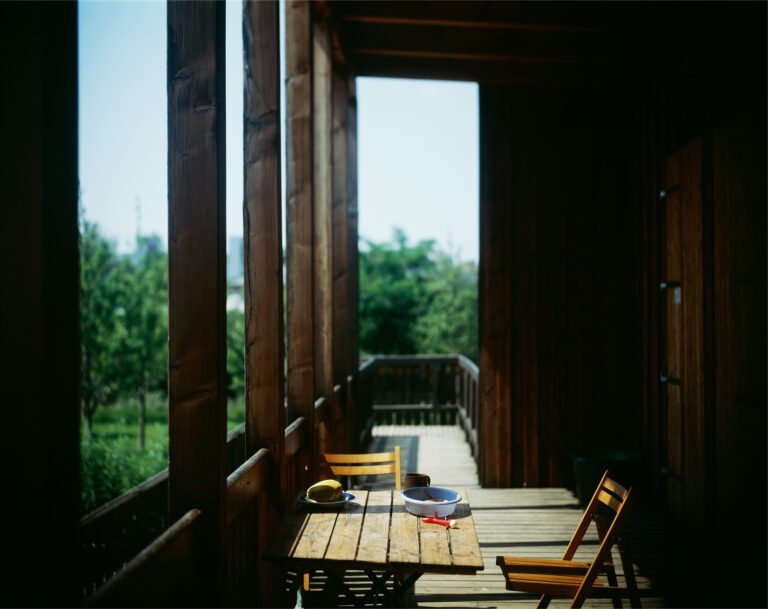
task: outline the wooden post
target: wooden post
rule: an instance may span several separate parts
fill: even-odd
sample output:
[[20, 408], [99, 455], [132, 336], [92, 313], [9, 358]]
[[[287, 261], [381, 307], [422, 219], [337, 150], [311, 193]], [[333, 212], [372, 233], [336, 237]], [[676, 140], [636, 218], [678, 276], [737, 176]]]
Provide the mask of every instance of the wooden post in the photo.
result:
[[[312, 198], [314, 252], [313, 266], [315, 277], [314, 289], [315, 309], [315, 397], [325, 397], [329, 404], [327, 420], [319, 423], [329, 426], [333, 424], [336, 404], [333, 394], [333, 279], [332, 272], [333, 250], [332, 179], [331, 162], [332, 130], [331, 43], [328, 28], [328, 16], [316, 15], [312, 25], [312, 89], [313, 177]], [[327, 430], [330, 438], [337, 436], [337, 430]], [[321, 444], [317, 449], [324, 452], [328, 447]]]
[[286, 320], [287, 326], [287, 382], [288, 406], [291, 411], [306, 418], [310, 430], [308, 450], [298, 457], [298, 467], [307, 468], [311, 465], [306, 455], [314, 453], [314, 431], [315, 427], [314, 404], [315, 358], [313, 325], [314, 321], [313, 215], [312, 208], [313, 142], [312, 119], [312, 49], [311, 8], [308, 0], [288, 0], [285, 5], [286, 29], [286, 101], [287, 123], [286, 166], [286, 210], [287, 302]]
[[480, 481], [484, 487], [505, 487], [511, 485], [511, 460], [517, 455], [512, 455], [512, 393], [511, 380], [513, 302], [511, 261], [513, 253], [510, 235], [512, 226], [510, 193], [506, 191], [507, 182], [498, 179], [496, 168], [509, 162], [510, 151], [503, 146], [509, 141], [495, 134], [504, 115], [507, 98], [504, 87], [484, 86], [480, 90], [480, 257], [479, 280], [480, 330], [480, 411], [479, 448]]
[[[244, 218], [246, 419], [246, 458], [262, 448], [271, 451], [266, 464], [267, 491], [260, 494], [257, 529], [257, 544], [261, 558], [269, 537], [277, 526], [281, 505], [285, 459], [285, 437], [282, 250], [280, 181], [280, 103], [278, 3], [274, 0], [244, 3], [243, 25], [245, 58], [244, 117], [244, 179], [245, 187]], [[259, 561], [258, 588], [260, 606], [279, 606], [276, 571], [269, 562]]]
[[78, 521], [80, 513], [79, 462], [79, 392], [80, 370], [78, 229], [77, 218], [78, 179], [77, 100], [77, 5], [73, 3], [6, 3], [0, 6], [0, 48], [4, 89], [2, 99], [4, 151], [0, 183], [0, 264], [3, 280], [0, 297], [4, 439], [0, 453], [4, 465], [3, 543], [7, 559], [2, 574], [4, 604], [11, 606], [79, 606]]
[[347, 309], [348, 331], [348, 380], [351, 379], [353, 384], [347, 406], [348, 445], [350, 450], [355, 450], [359, 436], [358, 408], [359, 404], [359, 322], [358, 318], [359, 284], [358, 223], [357, 190], [357, 114], [355, 80], [353, 75], [349, 73], [347, 83], [347, 117], [346, 132], [347, 192], [346, 217], [348, 234], [347, 251], [348, 299]]
[[333, 382], [344, 387], [341, 400], [334, 404], [333, 414], [335, 431], [335, 452], [349, 452], [351, 445], [349, 431], [350, 392], [347, 388], [347, 377], [355, 373], [351, 363], [351, 345], [350, 318], [352, 301], [350, 293], [350, 241], [357, 238], [350, 231], [349, 219], [348, 158], [349, 143], [347, 118], [349, 110], [347, 70], [342, 66], [335, 66], [332, 74], [333, 128], [332, 152], [333, 186], [333, 257], [332, 266], [333, 288], [333, 364]]
[[226, 404], [225, 151], [225, 5], [214, 1], [168, 2], [169, 303], [169, 484], [171, 521], [179, 518], [190, 509], [197, 508], [202, 511], [204, 530], [203, 561], [210, 596], [200, 601], [204, 604], [219, 603], [224, 560], [223, 546], [226, 510]]

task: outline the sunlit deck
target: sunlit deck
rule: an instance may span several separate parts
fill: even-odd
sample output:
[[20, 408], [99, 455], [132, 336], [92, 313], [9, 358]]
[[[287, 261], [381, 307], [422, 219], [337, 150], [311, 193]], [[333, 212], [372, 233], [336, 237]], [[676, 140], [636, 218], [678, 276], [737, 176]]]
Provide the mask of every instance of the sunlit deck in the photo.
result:
[[[460, 427], [447, 425], [413, 426], [374, 426], [370, 450], [377, 451], [396, 445], [401, 446], [403, 471], [417, 471], [430, 474], [433, 484], [468, 490], [486, 570], [471, 576], [426, 574], [416, 583], [412, 594], [406, 596], [406, 605], [414, 607], [535, 607], [539, 597], [506, 591], [501, 573], [495, 563], [496, 555], [538, 556], [560, 558], [583, 511], [574, 494], [568, 489], [550, 488], [483, 489], [479, 486], [476, 467]], [[644, 607], [665, 607], [665, 601], [657, 591], [658, 585], [651, 575], [661, 571], [662, 529], [639, 505], [630, 516], [627, 534], [631, 545], [638, 585], [643, 592], [642, 603]], [[576, 559], [589, 559], [597, 538], [593, 527], [587, 539], [593, 542], [576, 555]], [[584, 607], [611, 607], [609, 599], [587, 602]], [[551, 607], [568, 606], [566, 600], [553, 600]], [[615, 564], [621, 565], [615, 551]], [[623, 573], [619, 572], [619, 579], [622, 584]]]

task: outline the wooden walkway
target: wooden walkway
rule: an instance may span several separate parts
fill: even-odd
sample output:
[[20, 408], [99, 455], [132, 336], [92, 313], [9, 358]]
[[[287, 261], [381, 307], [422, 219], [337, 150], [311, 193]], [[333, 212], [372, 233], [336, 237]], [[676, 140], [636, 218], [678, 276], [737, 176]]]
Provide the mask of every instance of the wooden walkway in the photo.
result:
[[[433, 607], [520, 608], [535, 607], [539, 598], [529, 595], [506, 591], [500, 570], [495, 564], [496, 555], [536, 556], [560, 558], [581, 515], [582, 509], [573, 493], [567, 489], [547, 488], [482, 489], [479, 485], [476, 467], [460, 428], [453, 426], [383, 426], [374, 428], [370, 451], [374, 452], [400, 445], [403, 473], [415, 471], [430, 474], [433, 485], [467, 490], [472, 508], [486, 570], [470, 576], [425, 575], [416, 583], [413, 593], [405, 598], [408, 607]], [[657, 594], [653, 574], [661, 571], [663, 542], [661, 528], [637, 506], [629, 518], [627, 534], [632, 544], [636, 577], [643, 592], [642, 607], [666, 607], [665, 601]], [[576, 559], [589, 559], [596, 548], [596, 533], [591, 526], [590, 545], [576, 555]], [[611, 601], [588, 601], [584, 607], [611, 607]], [[567, 607], [569, 603], [564, 600], [554, 600], [550, 607]], [[615, 564], [621, 565], [615, 552]], [[622, 584], [623, 574], [618, 572]]]

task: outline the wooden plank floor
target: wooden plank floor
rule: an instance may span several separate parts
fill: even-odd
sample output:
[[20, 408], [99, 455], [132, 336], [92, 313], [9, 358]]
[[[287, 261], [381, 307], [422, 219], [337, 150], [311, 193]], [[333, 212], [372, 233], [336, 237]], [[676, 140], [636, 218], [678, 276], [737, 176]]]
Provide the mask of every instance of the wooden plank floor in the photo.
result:
[[[495, 564], [496, 555], [534, 556], [560, 558], [581, 515], [582, 509], [573, 493], [569, 489], [554, 488], [482, 489], [479, 484], [475, 465], [460, 428], [453, 426], [375, 426], [369, 451], [387, 450], [396, 445], [400, 445], [403, 473], [415, 471], [430, 474], [433, 485], [467, 490], [472, 508], [485, 565], [485, 570], [471, 576], [424, 575], [416, 584], [413, 593], [406, 596], [406, 605], [410, 607], [474, 607], [478, 608], [535, 607], [539, 598], [529, 595], [507, 591], [500, 570]], [[643, 592], [642, 607], [665, 607], [665, 601], [654, 589], [653, 574], [662, 562], [661, 550], [664, 546], [661, 529], [653, 519], [637, 507], [630, 515], [627, 533], [632, 543], [636, 577]], [[589, 545], [577, 554], [576, 559], [590, 559], [596, 549], [596, 534], [592, 526], [587, 539]], [[611, 607], [611, 601], [587, 601], [584, 607]], [[551, 607], [568, 607], [567, 600], [553, 600]], [[623, 584], [623, 573], [619, 572], [619, 582]], [[621, 565], [615, 552], [615, 564]]]

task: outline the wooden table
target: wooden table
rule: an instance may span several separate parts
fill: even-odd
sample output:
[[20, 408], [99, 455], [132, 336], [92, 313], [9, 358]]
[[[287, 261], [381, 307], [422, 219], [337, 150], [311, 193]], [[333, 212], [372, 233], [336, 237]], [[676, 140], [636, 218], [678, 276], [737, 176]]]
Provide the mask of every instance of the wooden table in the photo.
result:
[[[427, 523], [407, 512], [400, 492], [352, 490], [355, 499], [335, 511], [313, 511], [297, 501], [282, 523], [264, 557], [290, 569], [305, 572], [321, 570], [335, 583], [339, 593], [358, 607], [372, 601], [378, 593], [383, 595], [385, 604], [402, 604], [402, 594], [424, 573], [473, 574], [483, 569], [483, 561], [466, 491], [460, 491], [463, 498], [450, 517], [457, 520], [457, 527], [449, 529], [442, 525]], [[353, 593], [344, 583], [343, 573], [350, 570], [366, 572], [371, 582], [371, 588], [362, 596]], [[392, 580], [391, 592], [385, 585]]]

